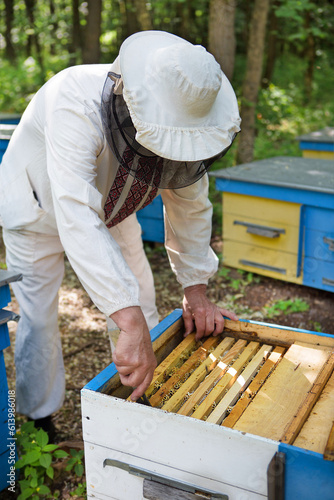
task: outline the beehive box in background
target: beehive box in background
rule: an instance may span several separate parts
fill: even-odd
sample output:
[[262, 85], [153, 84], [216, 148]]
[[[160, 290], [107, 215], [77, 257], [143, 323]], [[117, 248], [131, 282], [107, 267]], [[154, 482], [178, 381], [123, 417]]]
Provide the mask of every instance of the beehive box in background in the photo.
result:
[[312, 132], [308, 134], [304, 134], [296, 139], [299, 140], [299, 145], [302, 152], [303, 157], [308, 158], [320, 159], [327, 160], [334, 160], [334, 127], [327, 127], [321, 130]]
[[12, 134], [20, 120], [21, 115], [13, 113], [0, 113], [0, 164], [2, 159], [2, 158], [7, 147]]
[[137, 217], [142, 229], [142, 237], [143, 241], [162, 243], [164, 242], [164, 227], [163, 208], [163, 204], [161, 196], [159, 194], [149, 205], [142, 209], [137, 212]]
[[288, 157], [274, 157], [212, 172], [212, 176], [216, 177], [216, 188], [222, 192], [223, 206], [223, 261], [225, 265], [264, 275], [270, 277], [334, 292], [334, 165], [333, 161]]
[[16, 113], [8, 113], [4, 112], [6, 113], [0, 113], [0, 124], [12, 124], [17, 125], [19, 122], [21, 118], [21, 115]]
[[1, 124], [0, 122], [0, 164], [1, 162], [4, 154], [7, 148], [12, 135], [16, 127], [16, 125], [12, 124]]
[[227, 327], [223, 335], [196, 342], [193, 334], [183, 339], [184, 329], [180, 311], [176, 310], [151, 332], [158, 363], [152, 383], [146, 393], [153, 408], [128, 401], [129, 389], [122, 386], [113, 363], [82, 389], [82, 412], [88, 498], [130, 500], [180, 498], [196, 500], [202, 498], [239, 500], [272, 499], [332, 500], [334, 488], [334, 462], [325, 458], [331, 458], [331, 433], [334, 410], [334, 338], [328, 335], [247, 321], [235, 322], [226, 319]]
[[[0, 492], [9, 486], [11, 480], [15, 479], [15, 473], [13, 469], [16, 460], [15, 431], [15, 424], [12, 420], [15, 419], [15, 396], [13, 391], [9, 392], [3, 351], [10, 345], [10, 341], [7, 323], [12, 320], [17, 320], [18, 316], [11, 311], [4, 309], [11, 301], [11, 296], [9, 287], [9, 283], [21, 279], [21, 275], [16, 274], [5, 270], [0, 270]], [[12, 419], [8, 420], [9, 413], [9, 409], [11, 409], [10, 415]]]

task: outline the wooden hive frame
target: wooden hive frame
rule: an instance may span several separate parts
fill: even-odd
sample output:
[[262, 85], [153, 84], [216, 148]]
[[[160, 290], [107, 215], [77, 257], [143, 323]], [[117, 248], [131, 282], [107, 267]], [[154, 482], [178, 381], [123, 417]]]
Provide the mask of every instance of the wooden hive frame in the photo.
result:
[[[183, 322], [181, 318], [163, 332], [153, 343], [158, 362], [151, 384], [146, 393], [152, 406], [166, 411], [188, 416], [297, 446], [323, 454], [327, 460], [334, 460], [334, 432], [333, 428], [334, 404], [334, 337], [274, 326], [271, 328], [260, 323], [226, 320], [224, 333], [217, 337], [210, 337], [196, 343], [194, 333], [183, 338]], [[121, 386], [119, 379], [116, 375], [106, 386], [103, 391], [114, 396], [127, 398], [130, 390]]]

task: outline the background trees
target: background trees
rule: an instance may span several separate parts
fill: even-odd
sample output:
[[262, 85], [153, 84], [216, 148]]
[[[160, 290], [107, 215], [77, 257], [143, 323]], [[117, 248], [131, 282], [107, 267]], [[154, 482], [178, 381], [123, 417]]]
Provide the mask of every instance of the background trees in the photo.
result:
[[253, 154], [255, 135], [255, 112], [257, 100], [261, 82], [267, 20], [269, 8], [269, 0], [255, 0], [250, 23], [249, 35], [247, 49], [247, 58], [246, 71], [243, 86], [241, 109], [241, 117], [244, 131], [241, 135], [238, 147], [238, 162], [243, 163], [253, 160]]
[[[334, 6], [331, 0], [315, 1], [307, 0], [123, 0], [6, 0], [0, 4], [0, 112], [9, 111], [22, 112], [33, 94], [44, 82], [61, 69], [74, 64], [113, 61], [121, 43], [129, 35], [139, 30], [153, 29], [166, 30], [206, 47], [213, 53], [236, 90], [243, 118], [242, 133], [238, 138], [238, 148], [233, 147], [238, 161], [242, 162], [275, 154], [299, 154], [295, 138], [299, 133], [334, 123], [334, 106], [332, 98], [333, 70], [333, 44]], [[223, 160], [222, 165], [232, 160], [234, 156], [228, 155], [229, 159]]]

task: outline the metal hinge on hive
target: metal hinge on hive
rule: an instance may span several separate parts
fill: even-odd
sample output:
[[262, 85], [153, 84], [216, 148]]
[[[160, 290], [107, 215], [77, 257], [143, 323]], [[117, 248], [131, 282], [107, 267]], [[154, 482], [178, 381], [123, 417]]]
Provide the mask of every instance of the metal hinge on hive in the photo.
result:
[[147, 500], [153, 500], [157, 498], [160, 500], [170, 500], [170, 498], [176, 498], [177, 491], [190, 493], [189, 495], [181, 497], [190, 500], [229, 500], [228, 495], [213, 491], [207, 489], [203, 490], [190, 483], [178, 481], [170, 477], [154, 473], [148, 470], [139, 467], [133, 466], [127, 463], [112, 459], [105, 459], [103, 463], [103, 467], [109, 466], [119, 468], [126, 471], [130, 474], [135, 475], [144, 479], [143, 488], [143, 497]]

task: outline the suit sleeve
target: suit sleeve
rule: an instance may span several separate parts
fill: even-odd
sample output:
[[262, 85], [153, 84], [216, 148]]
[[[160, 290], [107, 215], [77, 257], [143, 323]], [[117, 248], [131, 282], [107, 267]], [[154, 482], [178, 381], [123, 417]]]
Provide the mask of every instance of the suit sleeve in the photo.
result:
[[200, 284], [207, 284], [209, 279], [218, 269], [218, 259], [210, 246], [212, 227], [212, 205], [208, 197], [208, 176], [206, 175], [189, 187], [173, 190], [162, 190], [162, 197], [164, 204], [165, 236], [165, 245], [172, 268], [176, 275], [178, 282], [184, 287]]

